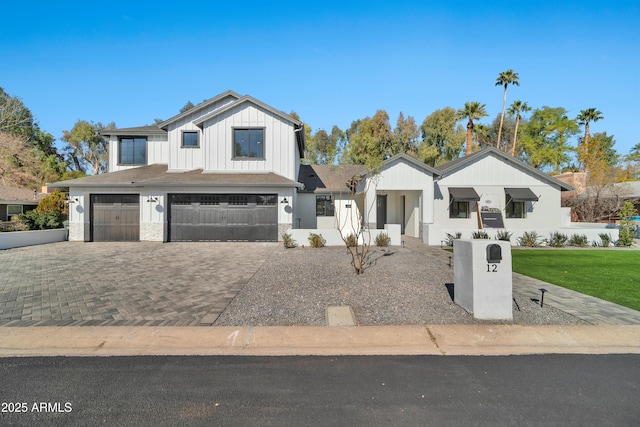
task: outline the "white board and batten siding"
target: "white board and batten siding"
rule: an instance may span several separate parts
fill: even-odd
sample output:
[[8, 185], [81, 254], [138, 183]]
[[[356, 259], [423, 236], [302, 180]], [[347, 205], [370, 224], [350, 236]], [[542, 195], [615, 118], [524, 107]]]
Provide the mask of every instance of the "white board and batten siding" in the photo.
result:
[[[202, 109], [197, 109], [191, 114], [186, 115], [170, 125], [168, 129], [168, 136], [170, 155], [169, 170], [182, 171], [186, 171], [198, 169], [204, 169], [204, 161], [207, 151], [207, 146], [202, 129], [193, 123], [196, 120], [217, 110], [235, 100], [233, 97], [226, 97]], [[182, 147], [182, 134], [184, 131], [191, 132], [198, 132], [199, 143], [199, 147]]]
[[[171, 154], [169, 170], [182, 171], [201, 169], [208, 172], [274, 172], [292, 180], [296, 180], [296, 156], [298, 156], [293, 125], [249, 103], [244, 103], [204, 122], [201, 128], [191, 123], [197, 118], [190, 116], [186, 117], [169, 130], [169, 139]], [[264, 159], [234, 159], [233, 128], [264, 128]], [[181, 148], [182, 131], [199, 131], [199, 148]]]
[[[562, 215], [560, 199], [561, 189], [526, 170], [493, 156], [487, 156], [439, 179], [435, 184], [434, 213], [433, 223], [441, 230], [442, 236], [429, 236], [430, 244], [437, 244], [448, 232], [452, 234], [457, 231], [463, 232], [463, 238], [469, 238], [471, 232], [478, 229], [477, 207], [475, 203], [470, 203], [470, 214], [468, 218], [449, 218], [449, 188], [456, 187], [472, 187], [480, 197], [479, 206], [487, 206], [499, 208], [503, 214], [505, 229], [512, 232], [516, 235], [523, 231], [558, 229], [562, 222]], [[525, 202], [526, 218], [506, 218], [504, 214], [506, 205], [506, 199], [505, 188], [529, 188], [540, 200]], [[494, 233], [494, 229], [486, 229], [492, 237]]]

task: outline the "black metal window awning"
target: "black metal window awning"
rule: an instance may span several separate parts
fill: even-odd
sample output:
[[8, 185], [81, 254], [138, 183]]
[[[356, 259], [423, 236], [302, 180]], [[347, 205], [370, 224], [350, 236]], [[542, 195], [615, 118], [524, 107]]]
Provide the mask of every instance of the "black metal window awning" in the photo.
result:
[[531, 189], [527, 188], [505, 188], [505, 194], [509, 197], [511, 201], [517, 202], [530, 201], [539, 201], [538, 197], [533, 193]]
[[472, 187], [452, 187], [448, 188], [452, 201], [468, 202], [471, 201], [479, 201], [480, 197]]

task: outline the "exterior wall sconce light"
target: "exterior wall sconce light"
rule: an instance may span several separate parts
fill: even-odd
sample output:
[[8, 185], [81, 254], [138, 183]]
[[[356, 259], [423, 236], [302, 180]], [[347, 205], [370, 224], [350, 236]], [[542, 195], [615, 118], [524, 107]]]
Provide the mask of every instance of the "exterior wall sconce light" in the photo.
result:
[[65, 204], [70, 204], [74, 203], [79, 202], [79, 198], [77, 197], [72, 197], [68, 196], [67, 200], [64, 201]]
[[157, 203], [159, 201], [157, 196], [148, 196], [147, 201], [147, 202], [152, 203]]
[[284, 197], [284, 198], [280, 203], [284, 204], [288, 204], [289, 203], [286, 197]]

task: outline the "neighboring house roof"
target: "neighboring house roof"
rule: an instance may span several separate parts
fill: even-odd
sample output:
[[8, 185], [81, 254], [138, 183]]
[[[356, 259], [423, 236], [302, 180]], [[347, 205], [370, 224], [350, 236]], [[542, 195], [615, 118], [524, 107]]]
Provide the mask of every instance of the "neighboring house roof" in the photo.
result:
[[493, 147], [487, 146], [480, 150], [466, 156], [448, 162], [437, 167], [441, 176], [445, 176], [454, 172], [459, 168], [463, 167], [476, 160], [492, 154], [515, 166], [523, 169], [544, 181], [550, 184], [560, 187], [561, 191], [569, 191], [573, 190], [573, 187], [536, 169], [516, 158]]
[[569, 193], [568, 197], [576, 196], [586, 198], [592, 197], [615, 198], [626, 200], [633, 200], [640, 199], [640, 181], [629, 181], [627, 182], [621, 182], [603, 185], [601, 186], [587, 186], [581, 193], [573, 192]]
[[34, 192], [34, 190], [12, 187], [0, 185], [0, 204], [22, 204], [37, 205], [39, 200], [46, 196], [46, 194]]
[[109, 129], [103, 130], [100, 134], [104, 136], [138, 136], [161, 135], [165, 135], [168, 133], [156, 125], [151, 125], [149, 126], [144, 126], [125, 128], [113, 129]]
[[248, 186], [257, 187], [266, 186], [301, 187], [299, 183], [272, 172], [236, 172], [230, 173], [204, 172], [200, 169], [183, 172], [168, 172], [168, 166], [164, 164], [155, 164], [120, 171], [57, 182], [49, 185], [51, 187], [109, 187], [126, 186], [137, 187], [141, 186], [150, 187], [173, 186]]

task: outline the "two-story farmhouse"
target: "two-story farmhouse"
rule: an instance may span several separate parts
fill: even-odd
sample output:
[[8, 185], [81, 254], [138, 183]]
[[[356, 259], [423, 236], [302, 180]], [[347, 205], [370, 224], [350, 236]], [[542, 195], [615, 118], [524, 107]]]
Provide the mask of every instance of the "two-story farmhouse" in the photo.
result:
[[507, 229], [515, 233], [535, 229], [558, 230], [567, 214], [560, 208], [560, 192], [572, 188], [495, 149], [485, 149], [437, 168], [426, 165], [403, 153], [386, 160], [378, 174], [370, 177], [358, 166], [321, 166], [301, 164], [305, 148], [303, 123], [254, 98], [227, 91], [157, 125], [113, 130], [103, 133], [109, 142], [109, 173], [55, 183], [53, 187], [69, 187], [70, 241], [277, 241], [286, 230], [342, 228], [344, 232], [384, 228], [386, 224], [396, 224], [401, 234], [422, 238], [426, 244], [440, 244], [446, 233], [469, 232], [482, 228]]

